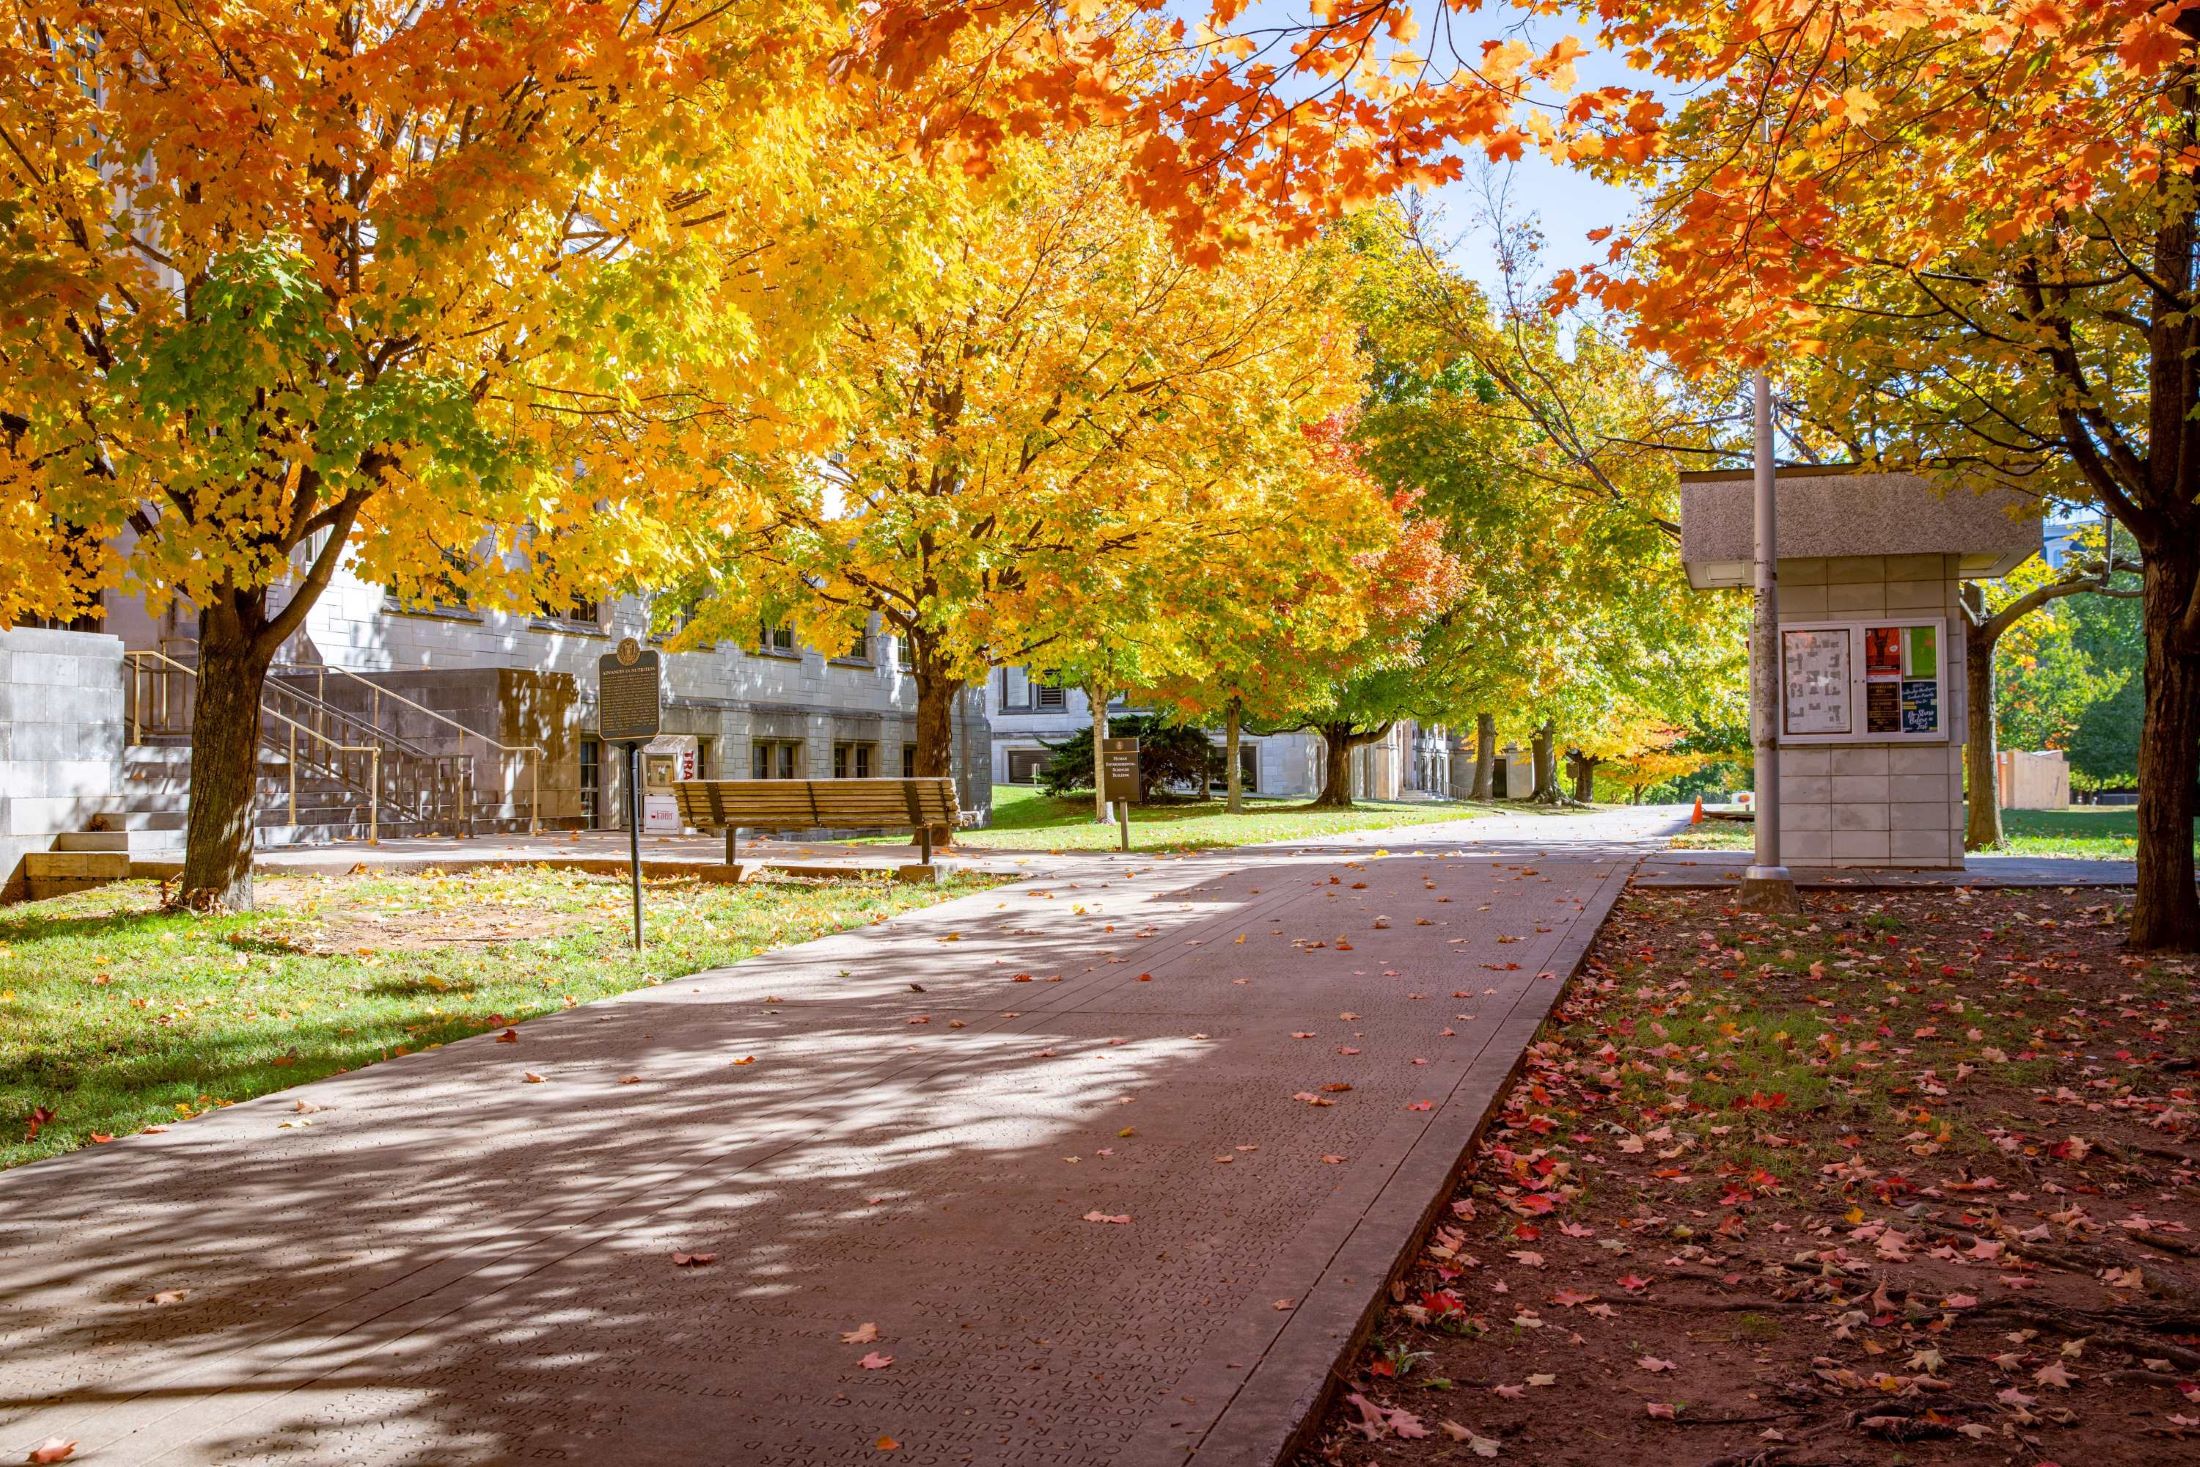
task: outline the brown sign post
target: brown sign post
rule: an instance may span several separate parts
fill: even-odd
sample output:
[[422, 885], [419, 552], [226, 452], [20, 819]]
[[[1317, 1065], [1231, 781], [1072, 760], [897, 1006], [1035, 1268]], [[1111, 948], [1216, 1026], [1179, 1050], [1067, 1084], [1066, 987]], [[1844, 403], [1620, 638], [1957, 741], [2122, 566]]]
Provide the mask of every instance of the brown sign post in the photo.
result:
[[1110, 738], [1101, 740], [1102, 797], [1117, 804], [1121, 829], [1121, 849], [1129, 851], [1129, 806], [1141, 798], [1140, 759], [1140, 743], [1136, 737]]
[[624, 744], [633, 913], [633, 946], [637, 952], [643, 948], [643, 932], [639, 834], [642, 817], [641, 778], [641, 748], [660, 733], [662, 718], [662, 670], [659, 652], [642, 648], [634, 637], [623, 638], [615, 652], [599, 658], [598, 735], [604, 743]]

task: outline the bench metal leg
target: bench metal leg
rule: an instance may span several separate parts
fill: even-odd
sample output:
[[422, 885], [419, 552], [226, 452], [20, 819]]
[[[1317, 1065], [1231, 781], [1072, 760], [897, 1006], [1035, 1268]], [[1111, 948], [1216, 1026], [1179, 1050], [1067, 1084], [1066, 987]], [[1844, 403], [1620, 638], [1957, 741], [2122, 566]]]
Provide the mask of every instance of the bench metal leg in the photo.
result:
[[730, 825], [725, 830], [725, 864], [729, 866], [736, 866], [738, 862], [737, 828]]
[[918, 830], [922, 864], [929, 866], [933, 863], [933, 850], [931, 828], [927, 826], [920, 826]]

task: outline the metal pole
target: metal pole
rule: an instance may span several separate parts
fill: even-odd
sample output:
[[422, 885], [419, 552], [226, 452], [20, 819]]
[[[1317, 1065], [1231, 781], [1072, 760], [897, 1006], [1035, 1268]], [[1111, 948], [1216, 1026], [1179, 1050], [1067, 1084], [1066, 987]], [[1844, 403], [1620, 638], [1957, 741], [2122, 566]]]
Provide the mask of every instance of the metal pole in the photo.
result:
[[1130, 841], [1129, 800], [1125, 799], [1116, 802], [1120, 817], [1121, 850], [1126, 853], [1130, 851]]
[[1769, 377], [1761, 369], [1753, 375], [1754, 419], [1754, 566], [1755, 616], [1752, 638], [1751, 719], [1755, 761], [1754, 861], [1745, 872], [1741, 893], [1744, 906], [1760, 912], [1794, 912], [1800, 909], [1793, 877], [1781, 861], [1779, 726], [1781, 674], [1777, 562], [1778, 543], [1775, 451]]
[[297, 813], [297, 726], [291, 723], [288, 730], [289, 747], [288, 754], [289, 806], [290, 822], [294, 827], [298, 824]]
[[539, 814], [541, 750], [537, 749], [530, 760], [531, 780], [529, 835], [534, 836], [540, 834]]
[[369, 845], [377, 845], [379, 836], [378, 818], [380, 789], [380, 761], [381, 751], [378, 745], [370, 747], [369, 821]]
[[633, 945], [636, 952], [643, 950], [643, 921], [640, 840], [640, 830], [642, 805], [640, 788], [641, 744], [629, 742], [626, 746], [628, 755], [626, 772], [628, 817], [630, 837], [630, 864], [633, 910]]

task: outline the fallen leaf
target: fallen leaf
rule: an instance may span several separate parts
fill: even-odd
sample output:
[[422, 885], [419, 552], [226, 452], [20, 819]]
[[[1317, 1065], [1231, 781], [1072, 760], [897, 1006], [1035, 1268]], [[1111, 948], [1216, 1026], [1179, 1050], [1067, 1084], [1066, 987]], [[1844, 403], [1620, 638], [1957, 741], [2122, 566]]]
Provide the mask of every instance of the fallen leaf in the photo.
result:
[[1652, 1373], [1670, 1372], [1678, 1368], [1675, 1363], [1668, 1359], [1647, 1355], [1638, 1359], [1636, 1363], [1641, 1368]]
[[894, 1363], [894, 1357], [876, 1351], [868, 1353], [859, 1360], [858, 1365], [865, 1370], [876, 1370], [888, 1368]]
[[717, 1256], [715, 1252], [701, 1252], [693, 1253], [673, 1252], [670, 1259], [676, 1267], [697, 1267], [708, 1266], [715, 1263]]
[[1653, 1419], [1672, 1420], [1676, 1419], [1675, 1409], [1671, 1404], [1654, 1402], [1645, 1403], [1646, 1414]]
[[878, 1326], [873, 1322], [865, 1322], [852, 1331], [844, 1332], [839, 1336], [844, 1344], [867, 1344], [876, 1342], [879, 1338]]
[[1084, 1214], [1083, 1220], [1093, 1223], [1103, 1224], [1126, 1225], [1132, 1222], [1131, 1215], [1110, 1215], [1096, 1209]]
[[182, 1302], [189, 1294], [189, 1289], [170, 1289], [156, 1292], [145, 1299], [145, 1303], [160, 1306], [170, 1305]]
[[1326, 1164], [1343, 1164], [1348, 1158], [1342, 1155], [1334, 1154], [1324, 1154], [1319, 1159]]
[[542, 1074], [531, 1071], [523, 1072], [523, 1082], [531, 1084], [543, 1083], [545, 1078]]
[[889, 1452], [899, 1450], [901, 1444], [891, 1436], [883, 1435], [876, 1439], [875, 1448], [882, 1452]]
[[26, 1460], [35, 1464], [49, 1464], [63, 1462], [72, 1456], [77, 1445], [76, 1440], [51, 1437], [31, 1450]]

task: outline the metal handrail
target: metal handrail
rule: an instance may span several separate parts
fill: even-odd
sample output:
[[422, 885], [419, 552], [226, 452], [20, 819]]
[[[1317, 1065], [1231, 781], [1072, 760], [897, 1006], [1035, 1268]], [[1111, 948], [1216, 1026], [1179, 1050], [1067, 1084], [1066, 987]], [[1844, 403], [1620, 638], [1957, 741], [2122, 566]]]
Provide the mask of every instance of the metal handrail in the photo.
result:
[[422, 760], [435, 761], [472, 756], [440, 754], [381, 728], [369, 719], [329, 703], [313, 694], [271, 678], [266, 685], [269, 692], [296, 700], [321, 717], [352, 726], [356, 730], [385, 741], [397, 751]]
[[[294, 822], [296, 806], [296, 738], [301, 732], [336, 753], [367, 754], [370, 761], [370, 786], [363, 792], [368, 803], [369, 843], [378, 843], [381, 748], [377, 745], [356, 746], [339, 743], [324, 734], [263, 705], [261, 710], [263, 717], [270, 717], [289, 727], [292, 744], [290, 754], [291, 803]], [[133, 742], [137, 742], [142, 733], [142, 698], [134, 691], [145, 660], [151, 659], [196, 680], [198, 671], [154, 649], [135, 649], [124, 654], [133, 665], [133, 687], [132, 708]]]
[[[432, 709], [346, 668], [324, 664], [281, 664], [283, 670], [318, 674], [324, 677], [329, 673], [360, 683], [372, 691], [378, 701], [384, 697], [470, 737], [476, 738], [502, 754], [530, 754], [530, 835], [539, 834], [539, 800], [541, 763], [546, 751], [539, 745], [508, 745], [449, 716]], [[379, 707], [374, 711], [378, 721]]]

